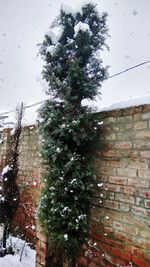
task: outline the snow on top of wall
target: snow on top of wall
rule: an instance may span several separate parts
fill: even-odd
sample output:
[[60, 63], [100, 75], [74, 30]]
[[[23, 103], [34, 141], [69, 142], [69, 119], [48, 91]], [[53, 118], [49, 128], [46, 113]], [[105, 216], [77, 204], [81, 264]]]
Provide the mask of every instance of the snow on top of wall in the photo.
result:
[[150, 95], [145, 96], [137, 97], [135, 98], [119, 102], [117, 102], [109, 106], [103, 107], [101, 110], [100, 108], [100, 112], [105, 111], [109, 111], [113, 110], [126, 108], [130, 107], [134, 107], [146, 104], [150, 104]]
[[79, 22], [74, 26], [74, 30], [75, 32], [74, 37], [76, 37], [79, 31], [85, 32], [88, 31], [91, 36], [92, 32], [91, 33], [90, 28], [88, 24], [86, 23], [84, 23], [80, 21], [81, 22]]

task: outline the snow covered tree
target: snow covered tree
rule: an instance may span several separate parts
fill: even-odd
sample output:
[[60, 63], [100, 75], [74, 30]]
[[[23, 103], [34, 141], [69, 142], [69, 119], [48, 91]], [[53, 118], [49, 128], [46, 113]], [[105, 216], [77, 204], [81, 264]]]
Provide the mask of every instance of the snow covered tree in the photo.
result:
[[42, 119], [41, 125], [41, 129], [44, 139], [43, 150], [42, 154], [46, 163], [46, 173], [43, 178], [45, 184], [41, 198], [39, 210], [39, 216], [40, 220], [51, 239], [57, 243], [57, 246], [69, 260], [69, 266], [75, 266], [75, 257], [88, 236], [92, 190], [94, 182], [95, 172], [93, 165], [92, 147], [97, 135], [100, 124], [93, 114], [93, 110], [87, 106], [83, 105], [83, 100], [93, 100], [100, 91], [101, 84], [107, 77], [107, 68], [103, 67], [100, 57], [101, 50], [106, 46], [105, 41], [107, 34], [106, 20], [107, 14], [99, 15], [94, 4], [88, 4], [83, 6], [80, 12], [74, 12], [63, 6], [60, 11], [59, 15], [53, 23], [50, 30], [46, 34], [43, 42], [40, 48], [40, 53], [45, 63], [42, 74], [44, 79], [48, 82], [49, 88], [47, 92], [49, 98], [40, 110], [40, 115]]

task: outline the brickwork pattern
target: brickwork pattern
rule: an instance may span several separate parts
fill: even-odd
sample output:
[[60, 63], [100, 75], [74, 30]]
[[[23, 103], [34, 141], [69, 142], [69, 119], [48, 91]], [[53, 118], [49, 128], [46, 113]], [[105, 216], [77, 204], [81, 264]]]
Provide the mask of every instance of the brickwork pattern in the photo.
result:
[[14, 219], [14, 224], [24, 235], [28, 240], [35, 244], [36, 240], [36, 212], [39, 200], [39, 197], [41, 189], [41, 183], [40, 179], [42, 170], [40, 153], [41, 143], [41, 138], [39, 135], [35, 126], [30, 127], [24, 127], [20, 137], [19, 156], [19, 171], [17, 181], [20, 191], [20, 199], [19, 206]]
[[131, 108], [99, 114], [100, 120], [103, 120], [103, 127], [97, 152], [97, 157], [96, 166], [98, 170], [97, 185], [95, 189], [95, 196], [93, 202], [91, 229], [90, 234], [91, 240], [91, 244], [83, 249], [83, 253], [79, 260], [81, 266], [85, 266], [94, 267], [98, 266], [107, 267], [121, 266], [126, 267], [132, 266], [139, 267], [150, 267], [150, 105], [146, 105], [135, 108]]

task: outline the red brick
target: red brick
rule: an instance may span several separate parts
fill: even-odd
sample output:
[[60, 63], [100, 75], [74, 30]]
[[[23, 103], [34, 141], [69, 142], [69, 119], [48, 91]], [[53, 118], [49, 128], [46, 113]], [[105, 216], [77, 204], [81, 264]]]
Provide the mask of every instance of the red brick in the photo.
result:
[[110, 263], [115, 265], [116, 266], [127, 266], [127, 261], [124, 260], [120, 258], [118, 258], [113, 255], [114, 256], [110, 255], [107, 254], [106, 256], [106, 260]]
[[127, 178], [120, 177], [116, 176], [109, 176], [109, 182], [114, 184], [121, 185], [126, 185], [127, 181]]
[[110, 209], [114, 210], [118, 210], [119, 208], [119, 203], [115, 201], [107, 200], [103, 200], [103, 202], [102, 202], [104, 207], [110, 208]]
[[129, 234], [132, 235], [138, 235], [139, 231], [139, 230], [136, 226], [132, 225], [124, 225], [124, 231]]
[[102, 151], [102, 155], [103, 157], [114, 158], [122, 157], [122, 153], [119, 151], [113, 150], [109, 150], [107, 151]]
[[98, 241], [95, 243], [97, 243], [97, 247], [101, 249], [101, 251], [107, 252], [105, 251], [110, 251], [111, 249], [110, 245], [106, 243], [106, 244], [102, 242]]
[[150, 261], [147, 261], [141, 258], [136, 256], [132, 256], [132, 262], [135, 264], [139, 267], [150, 267]]
[[42, 234], [44, 233], [38, 232], [37, 233], [37, 238], [44, 242], [47, 242], [47, 238], [46, 235]]
[[113, 221], [113, 227], [114, 229], [123, 231], [123, 227], [122, 223], [117, 221]]
[[119, 141], [115, 144], [115, 148], [118, 149], [131, 149], [132, 147], [132, 142], [130, 141], [126, 142], [128, 141], [124, 142], [125, 141]]
[[92, 267], [97, 267], [97, 264], [94, 262], [92, 262], [87, 266]]
[[81, 256], [80, 258], [79, 256], [78, 263], [79, 263], [83, 265], [83, 266], [87, 266], [87, 259]]
[[136, 188], [130, 187], [123, 187], [123, 193], [127, 195], [134, 195], [136, 191]]
[[142, 251], [138, 248], [134, 246], [129, 246], [125, 247], [125, 252], [129, 253], [130, 254], [138, 256], [142, 258], [144, 258], [144, 252]]
[[115, 255], [124, 260], [129, 261], [131, 260], [131, 255], [124, 252], [116, 248], [112, 248], [112, 254]]

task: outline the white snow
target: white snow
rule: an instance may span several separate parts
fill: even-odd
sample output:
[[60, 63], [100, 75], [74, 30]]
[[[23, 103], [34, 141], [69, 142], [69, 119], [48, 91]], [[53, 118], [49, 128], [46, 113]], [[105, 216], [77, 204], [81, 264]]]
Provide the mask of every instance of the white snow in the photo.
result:
[[48, 52], [53, 55], [54, 52], [56, 47], [55, 45], [49, 45], [51, 46], [47, 47], [46, 51], [48, 54]]
[[129, 107], [133, 107], [146, 104], [150, 104], [150, 95], [146, 95], [146, 96], [137, 97], [132, 99], [124, 100], [126, 101], [117, 102], [109, 106], [104, 107], [99, 111], [109, 111], [113, 110], [126, 108]]
[[[23, 240], [19, 239], [21, 238], [12, 237], [12, 239], [8, 240], [8, 244], [6, 245], [12, 244], [13, 250], [15, 254], [13, 255], [7, 255], [4, 257], [0, 257], [0, 267], [9, 267], [7, 266], [16, 267], [35, 267], [35, 257], [36, 253], [35, 250], [31, 249], [27, 243]], [[22, 259], [20, 262], [20, 256], [23, 249], [23, 252]]]
[[68, 239], [68, 234], [64, 234], [64, 240], [67, 241]]
[[92, 35], [92, 31], [91, 33], [90, 28], [88, 24], [86, 23], [84, 23], [80, 21], [80, 22], [77, 23], [74, 27], [74, 33], [75, 31], [74, 37], [76, 37], [78, 35], [79, 31], [85, 32], [88, 31], [90, 35]]
[[9, 173], [7, 172], [13, 169], [8, 165], [7, 166], [3, 168], [2, 173], [3, 176], [4, 174]]
[[66, 4], [62, 3], [61, 5], [61, 9], [67, 14], [77, 15], [76, 14], [76, 12], [73, 8]]
[[97, 185], [98, 187], [102, 187], [103, 185], [103, 183], [98, 183]]
[[49, 30], [44, 34], [48, 36], [51, 38], [52, 42], [53, 45], [57, 44], [62, 35], [63, 31], [63, 28], [59, 26], [60, 27], [56, 26], [58, 27], [55, 27]]

